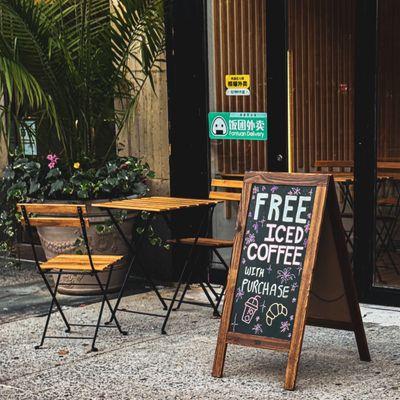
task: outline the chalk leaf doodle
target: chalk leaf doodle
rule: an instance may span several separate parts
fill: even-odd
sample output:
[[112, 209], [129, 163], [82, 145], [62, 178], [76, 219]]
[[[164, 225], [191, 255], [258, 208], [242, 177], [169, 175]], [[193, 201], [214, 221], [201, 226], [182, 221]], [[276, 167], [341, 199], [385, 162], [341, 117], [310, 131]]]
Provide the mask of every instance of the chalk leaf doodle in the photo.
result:
[[258, 309], [258, 300], [259, 300], [261, 296], [257, 295], [248, 299], [245, 304], [245, 306], [242, 317], [242, 321], [246, 323], [247, 324], [249, 325]]
[[266, 322], [268, 326], [271, 326], [274, 320], [280, 315], [287, 316], [288, 312], [287, 308], [282, 304], [278, 303], [273, 303], [269, 308], [266, 314]]

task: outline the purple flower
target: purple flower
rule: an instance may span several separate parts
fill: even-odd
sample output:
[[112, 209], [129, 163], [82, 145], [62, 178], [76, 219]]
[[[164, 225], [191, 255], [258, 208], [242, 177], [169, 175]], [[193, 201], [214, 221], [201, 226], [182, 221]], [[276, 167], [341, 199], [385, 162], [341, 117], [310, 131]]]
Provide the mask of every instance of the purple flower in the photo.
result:
[[254, 230], [254, 231], [258, 233], [259, 227], [257, 222], [252, 225], [252, 226]]
[[48, 154], [46, 158], [49, 160], [49, 164], [48, 165], [49, 169], [53, 169], [56, 165], [59, 159], [59, 157], [55, 154]]
[[277, 191], [279, 187], [275, 185], [273, 186], [272, 186], [270, 190], [272, 192], [270, 193], [275, 193]]
[[253, 189], [253, 194], [257, 194], [259, 191], [259, 187], [258, 186], [254, 186]]

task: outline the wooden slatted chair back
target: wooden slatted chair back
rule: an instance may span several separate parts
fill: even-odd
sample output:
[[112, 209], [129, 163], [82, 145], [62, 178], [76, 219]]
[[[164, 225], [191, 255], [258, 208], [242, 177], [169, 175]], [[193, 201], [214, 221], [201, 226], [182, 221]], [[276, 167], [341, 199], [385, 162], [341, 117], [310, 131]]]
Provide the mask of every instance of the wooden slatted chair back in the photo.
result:
[[[241, 195], [241, 191], [243, 187], [243, 181], [239, 180], [217, 179], [212, 179], [211, 185], [212, 189], [209, 194], [209, 198], [215, 200], [235, 201], [239, 202]], [[219, 189], [223, 189], [223, 191], [219, 191]], [[230, 191], [225, 190], [229, 189]]]
[[38, 203], [19, 203], [16, 210], [22, 214], [21, 222], [26, 223], [24, 215], [24, 210], [31, 226], [48, 226], [71, 227], [81, 227], [81, 220], [78, 213], [81, 211], [83, 220], [87, 228], [89, 225], [89, 218], [86, 217], [87, 213], [86, 206], [83, 204], [60, 204]]

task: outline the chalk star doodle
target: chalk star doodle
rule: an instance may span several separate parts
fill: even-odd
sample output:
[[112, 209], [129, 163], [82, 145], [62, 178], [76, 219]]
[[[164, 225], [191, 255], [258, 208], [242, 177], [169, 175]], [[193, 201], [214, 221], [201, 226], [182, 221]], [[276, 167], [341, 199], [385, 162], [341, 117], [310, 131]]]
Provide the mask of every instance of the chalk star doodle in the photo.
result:
[[303, 243], [303, 246], [306, 247], [308, 243], [308, 239], [305, 239]]
[[298, 275], [299, 276], [300, 276], [303, 268], [301, 264], [300, 266], [297, 267]]
[[311, 213], [309, 213], [308, 215], [307, 213], [307, 218], [310, 219], [311, 219]]
[[245, 264], [246, 263], [246, 259], [244, 257], [242, 260], [242, 264]]
[[266, 268], [266, 270], [268, 273], [269, 275], [272, 271], [272, 268], [270, 264], [268, 268]]
[[237, 314], [235, 314], [234, 320], [231, 324], [232, 328], [232, 331], [235, 332], [235, 330], [236, 326], [240, 325], [236, 322], [237, 318]]
[[307, 234], [308, 233], [310, 229], [310, 221], [307, 221], [306, 226], [305, 224], [304, 230]]
[[313, 193], [313, 189], [310, 189], [310, 191], [308, 193], [311, 197]]
[[294, 317], [294, 315], [291, 315], [290, 317], [290, 321], [293, 321]]
[[291, 286], [291, 291], [294, 292], [298, 287], [298, 283], [296, 282], [294, 282]]
[[259, 321], [260, 317], [258, 315], [256, 318], [257, 323]]
[[266, 191], [266, 187], [264, 186], [263, 185], [261, 189], [264, 193]]
[[301, 195], [301, 189], [298, 187], [294, 187], [296, 188], [292, 188], [292, 194], [295, 195]]
[[295, 298], [296, 297], [292, 298], [292, 303], [294, 303], [298, 300]]
[[257, 323], [252, 329], [253, 330], [255, 334], [261, 334], [263, 332], [261, 324]]
[[277, 279], [280, 279], [280, 283], [282, 284], [287, 283], [291, 281], [295, 278], [295, 275], [291, 272], [291, 268], [289, 267], [287, 267], [282, 270], [278, 270], [277, 273]]
[[264, 216], [263, 217], [260, 221], [261, 225], [261, 227], [264, 227], [264, 224], [267, 222]]
[[258, 233], [259, 229], [259, 226], [257, 222], [252, 225], [252, 226], [255, 232]]
[[261, 312], [263, 313], [265, 308], [266, 308], [265, 300], [264, 300], [261, 306]]
[[273, 186], [272, 186], [270, 190], [272, 192], [270, 193], [275, 193], [279, 188], [279, 187], [275, 185]]
[[290, 322], [286, 320], [287, 321], [282, 321], [280, 326], [280, 330], [282, 334], [283, 333], [290, 330]]
[[253, 189], [253, 194], [257, 194], [259, 191], [259, 187], [258, 186], [254, 186]]
[[235, 298], [236, 302], [241, 299], [243, 298], [244, 292], [241, 288], [238, 288], [236, 292]]

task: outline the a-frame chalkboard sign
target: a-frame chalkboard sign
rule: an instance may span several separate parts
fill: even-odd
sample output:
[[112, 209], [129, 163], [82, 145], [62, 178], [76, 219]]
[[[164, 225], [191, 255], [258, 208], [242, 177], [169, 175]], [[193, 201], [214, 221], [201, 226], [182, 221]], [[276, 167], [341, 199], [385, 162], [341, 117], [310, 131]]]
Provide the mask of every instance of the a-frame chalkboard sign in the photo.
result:
[[246, 174], [238, 216], [231, 264], [228, 279], [226, 296], [217, 344], [212, 375], [216, 377], [222, 377], [227, 345], [234, 344], [288, 352], [288, 358], [285, 381], [285, 389], [294, 390], [305, 326], [307, 324], [354, 331], [360, 357], [364, 361], [371, 361], [363, 326], [344, 235], [334, 183], [331, 175], [251, 172]]

